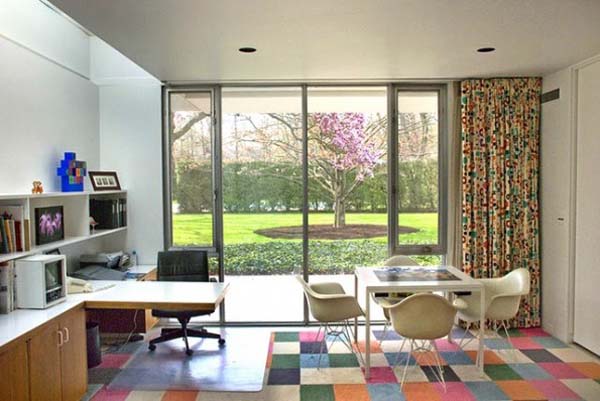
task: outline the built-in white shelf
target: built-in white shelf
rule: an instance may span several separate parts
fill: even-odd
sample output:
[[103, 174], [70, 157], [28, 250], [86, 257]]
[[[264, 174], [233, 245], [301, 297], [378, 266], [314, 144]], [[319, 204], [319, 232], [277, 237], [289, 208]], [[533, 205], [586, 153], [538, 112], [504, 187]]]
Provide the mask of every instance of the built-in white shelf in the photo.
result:
[[[30, 220], [30, 236], [32, 245], [29, 251], [0, 254], [0, 263], [59, 248], [126, 231], [128, 227], [122, 227], [114, 229], [98, 230], [91, 230], [89, 224], [90, 209], [89, 209], [90, 199], [107, 198], [126, 198], [128, 192], [122, 189], [117, 191], [108, 191], [58, 192], [52, 192], [40, 194], [0, 194], [0, 205], [23, 206], [25, 215]], [[63, 206], [65, 228], [64, 239], [35, 247], [35, 209], [41, 207], [56, 206]]]
[[65, 192], [48, 192], [40, 194], [33, 194], [29, 193], [23, 194], [0, 194], [0, 200], [22, 200], [27, 199], [46, 198], [69, 197], [93, 196], [126, 194], [128, 192], [125, 190], [113, 190], [109, 191], [99, 191]]
[[58, 248], [79, 243], [93, 239], [121, 232], [126, 231], [128, 227], [121, 227], [116, 229], [104, 230], [96, 230], [92, 233], [88, 235], [80, 236], [68, 237], [62, 240], [39, 246], [34, 247], [28, 251], [4, 254], [0, 254], [0, 263], [25, 257], [31, 255], [46, 252]]

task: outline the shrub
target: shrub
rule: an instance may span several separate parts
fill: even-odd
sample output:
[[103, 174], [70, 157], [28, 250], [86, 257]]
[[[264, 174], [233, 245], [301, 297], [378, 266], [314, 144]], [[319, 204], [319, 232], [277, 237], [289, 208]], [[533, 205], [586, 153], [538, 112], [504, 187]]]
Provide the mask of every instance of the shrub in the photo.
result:
[[[302, 265], [302, 243], [298, 241], [282, 241], [278, 242], [239, 244], [225, 245], [224, 250], [226, 275], [264, 275], [291, 274], [295, 271], [301, 271]], [[316, 241], [310, 241], [309, 248], [309, 274], [352, 274], [357, 266], [367, 266], [380, 264], [387, 258], [387, 247], [386, 243], [369, 240], [332, 241]], [[416, 256], [415, 258], [422, 264], [440, 264], [440, 256]]]
[[[241, 213], [300, 210], [302, 205], [302, 167], [295, 163], [271, 163], [259, 161], [228, 163], [223, 165], [224, 211]], [[435, 160], [420, 161], [399, 162], [399, 180], [398, 193], [400, 212], [433, 212], [437, 210], [437, 164]], [[176, 179], [173, 186], [173, 195], [183, 213], [196, 213], [212, 210], [211, 169], [210, 163], [199, 163], [181, 160], [176, 167]], [[356, 212], [384, 212], [387, 207], [387, 165], [381, 165], [374, 172], [374, 176], [367, 179], [350, 194], [346, 202], [346, 210]], [[332, 198], [313, 178], [309, 178], [309, 203], [312, 209], [323, 211], [332, 211]], [[350, 175], [349, 180], [355, 179]]]

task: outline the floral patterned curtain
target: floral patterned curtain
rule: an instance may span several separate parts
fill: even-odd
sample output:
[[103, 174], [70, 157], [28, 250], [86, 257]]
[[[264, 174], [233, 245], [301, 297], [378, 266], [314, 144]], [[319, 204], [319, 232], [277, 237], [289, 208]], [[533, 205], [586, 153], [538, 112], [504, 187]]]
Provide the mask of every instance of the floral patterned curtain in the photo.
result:
[[540, 276], [538, 187], [539, 165], [539, 138], [541, 78], [508, 78], [504, 79], [478, 79], [463, 81], [461, 85], [462, 151], [462, 225], [463, 269], [472, 276], [478, 278], [500, 277], [517, 268], [525, 267], [531, 272], [531, 293], [522, 302], [518, 315], [510, 325], [520, 327], [534, 327], [540, 325]]

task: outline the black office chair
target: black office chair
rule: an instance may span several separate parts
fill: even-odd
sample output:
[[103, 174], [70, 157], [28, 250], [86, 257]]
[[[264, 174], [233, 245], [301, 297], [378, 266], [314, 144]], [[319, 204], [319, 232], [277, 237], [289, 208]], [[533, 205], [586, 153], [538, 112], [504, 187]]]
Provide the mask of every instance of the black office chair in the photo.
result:
[[[186, 251], [173, 251], [159, 252], [158, 258], [157, 281], [186, 281], [209, 282], [208, 255], [206, 251]], [[152, 351], [156, 349], [156, 344], [179, 338], [184, 338], [187, 355], [192, 355], [193, 351], [189, 348], [188, 337], [209, 338], [213, 338], [218, 339], [219, 345], [225, 345], [225, 340], [218, 334], [210, 333], [203, 329], [190, 329], [187, 327], [192, 317], [212, 314], [215, 310], [207, 311], [196, 310], [184, 311], [152, 310], [152, 315], [161, 318], [176, 318], [181, 325], [181, 328], [162, 328], [160, 336], [150, 341], [148, 349]]]

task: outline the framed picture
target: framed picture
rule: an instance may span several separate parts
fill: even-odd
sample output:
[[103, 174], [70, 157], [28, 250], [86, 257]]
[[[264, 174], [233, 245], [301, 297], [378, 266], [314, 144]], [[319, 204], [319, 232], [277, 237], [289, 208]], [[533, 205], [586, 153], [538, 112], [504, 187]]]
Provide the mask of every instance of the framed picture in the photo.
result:
[[64, 239], [64, 219], [63, 206], [49, 206], [43, 207], [35, 208], [35, 219], [36, 223], [35, 228], [35, 241], [36, 245], [43, 245]]
[[118, 179], [117, 173], [113, 171], [89, 171], [89, 175], [94, 191], [101, 191], [118, 190], [122, 190]]

